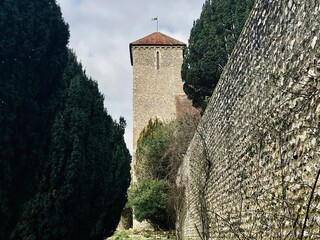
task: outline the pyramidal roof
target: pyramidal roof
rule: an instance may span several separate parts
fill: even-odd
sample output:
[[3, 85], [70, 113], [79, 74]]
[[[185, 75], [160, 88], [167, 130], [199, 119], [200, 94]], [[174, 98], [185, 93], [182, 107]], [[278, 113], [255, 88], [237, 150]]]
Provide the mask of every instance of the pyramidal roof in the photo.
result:
[[130, 45], [168, 45], [181, 46], [185, 46], [186, 44], [182, 42], [168, 36], [160, 32], [155, 32], [134, 42], [130, 43]]
[[148, 35], [142, 38], [131, 43], [130, 44], [130, 53], [131, 65], [133, 65], [132, 54], [132, 47], [135, 46], [186, 46], [186, 44], [173, 38], [166, 35], [160, 32], [155, 32], [153, 33]]

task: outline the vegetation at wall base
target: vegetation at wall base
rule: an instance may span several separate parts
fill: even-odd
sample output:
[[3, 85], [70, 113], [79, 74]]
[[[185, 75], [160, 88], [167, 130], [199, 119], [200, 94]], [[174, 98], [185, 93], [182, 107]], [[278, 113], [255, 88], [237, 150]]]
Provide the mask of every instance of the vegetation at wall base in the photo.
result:
[[191, 115], [187, 115], [171, 122], [162, 122], [158, 119], [151, 119], [148, 124], [141, 133], [138, 141], [136, 153], [136, 163], [134, 167], [135, 173], [138, 180], [132, 187], [129, 192], [129, 204], [133, 209], [134, 215], [138, 221], [146, 220], [156, 229], [175, 229], [176, 213], [182, 210], [184, 191], [176, 186], [176, 177], [186, 151], [194, 133], [198, 122], [198, 116]]
[[136, 185], [133, 185], [132, 189], [130, 189], [129, 200], [131, 206], [133, 207], [134, 211], [135, 218], [139, 221], [147, 220], [156, 229], [169, 229], [167, 211], [168, 203], [169, 183], [165, 180], [159, 180], [145, 179], [141, 181]]
[[181, 73], [184, 84], [183, 88], [188, 97], [193, 100], [193, 106], [198, 108], [204, 111], [212, 93], [219, 79], [225, 65], [235, 45], [247, 18], [254, 3], [254, 0], [205, 0], [200, 17], [195, 21], [191, 30], [188, 47], [184, 53], [184, 59]]

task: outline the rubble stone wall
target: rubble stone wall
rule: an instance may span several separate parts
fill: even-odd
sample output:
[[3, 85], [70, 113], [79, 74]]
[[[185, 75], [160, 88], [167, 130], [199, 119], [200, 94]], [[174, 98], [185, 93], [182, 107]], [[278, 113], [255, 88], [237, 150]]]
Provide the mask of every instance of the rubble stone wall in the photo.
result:
[[180, 186], [185, 187], [185, 196], [184, 210], [180, 212], [177, 224], [177, 231], [183, 239], [299, 239], [303, 233], [303, 239], [320, 239], [320, 184], [318, 180], [320, 165], [320, 6], [320, 0], [257, 0], [255, 5], [236, 46], [213, 94], [179, 172], [177, 181]]

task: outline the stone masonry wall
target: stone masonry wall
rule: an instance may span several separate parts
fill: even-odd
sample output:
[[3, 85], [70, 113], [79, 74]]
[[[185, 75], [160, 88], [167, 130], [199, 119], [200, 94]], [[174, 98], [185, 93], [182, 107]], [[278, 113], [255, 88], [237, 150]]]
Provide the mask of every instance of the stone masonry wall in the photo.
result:
[[[133, 134], [134, 152], [136, 148], [136, 143], [141, 132], [151, 118], [157, 117], [163, 120], [170, 120], [175, 118], [176, 114], [176, 103], [175, 96], [183, 92], [181, 76], [181, 67], [183, 59], [183, 47], [175, 46], [135, 46], [132, 48], [133, 64], [133, 114]], [[157, 52], [159, 52], [159, 70], [157, 67]]]
[[199, 125], [181, 168], [177, 182], [185, 188], [185, 203], [178, 219], [182, 219], [177, 224], [178, 233], [185, 239], [320, 239], [320, 184], [318, 180], [320, 165], [320, 50], [320, 0], [258, 0], [248, 20], [231, 57], [211, 98], [210, 103]]

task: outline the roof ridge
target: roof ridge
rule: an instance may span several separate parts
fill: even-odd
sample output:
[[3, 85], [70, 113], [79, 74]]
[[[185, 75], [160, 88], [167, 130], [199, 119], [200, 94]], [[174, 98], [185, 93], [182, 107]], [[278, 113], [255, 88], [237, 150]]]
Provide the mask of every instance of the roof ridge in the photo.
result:
[[186, 44], [182, 42], [164, 34], [160, 32], [155, 32], [146, 36], [131, 43], [129, 44], [132, 45], [175, 45], [179, 46], [179, 45], [183, 46], [187, 45]]
[[163, 36], [169, 37], [160, 32], [158, 32], [161, 37], [165, 40], [167, 39]]

